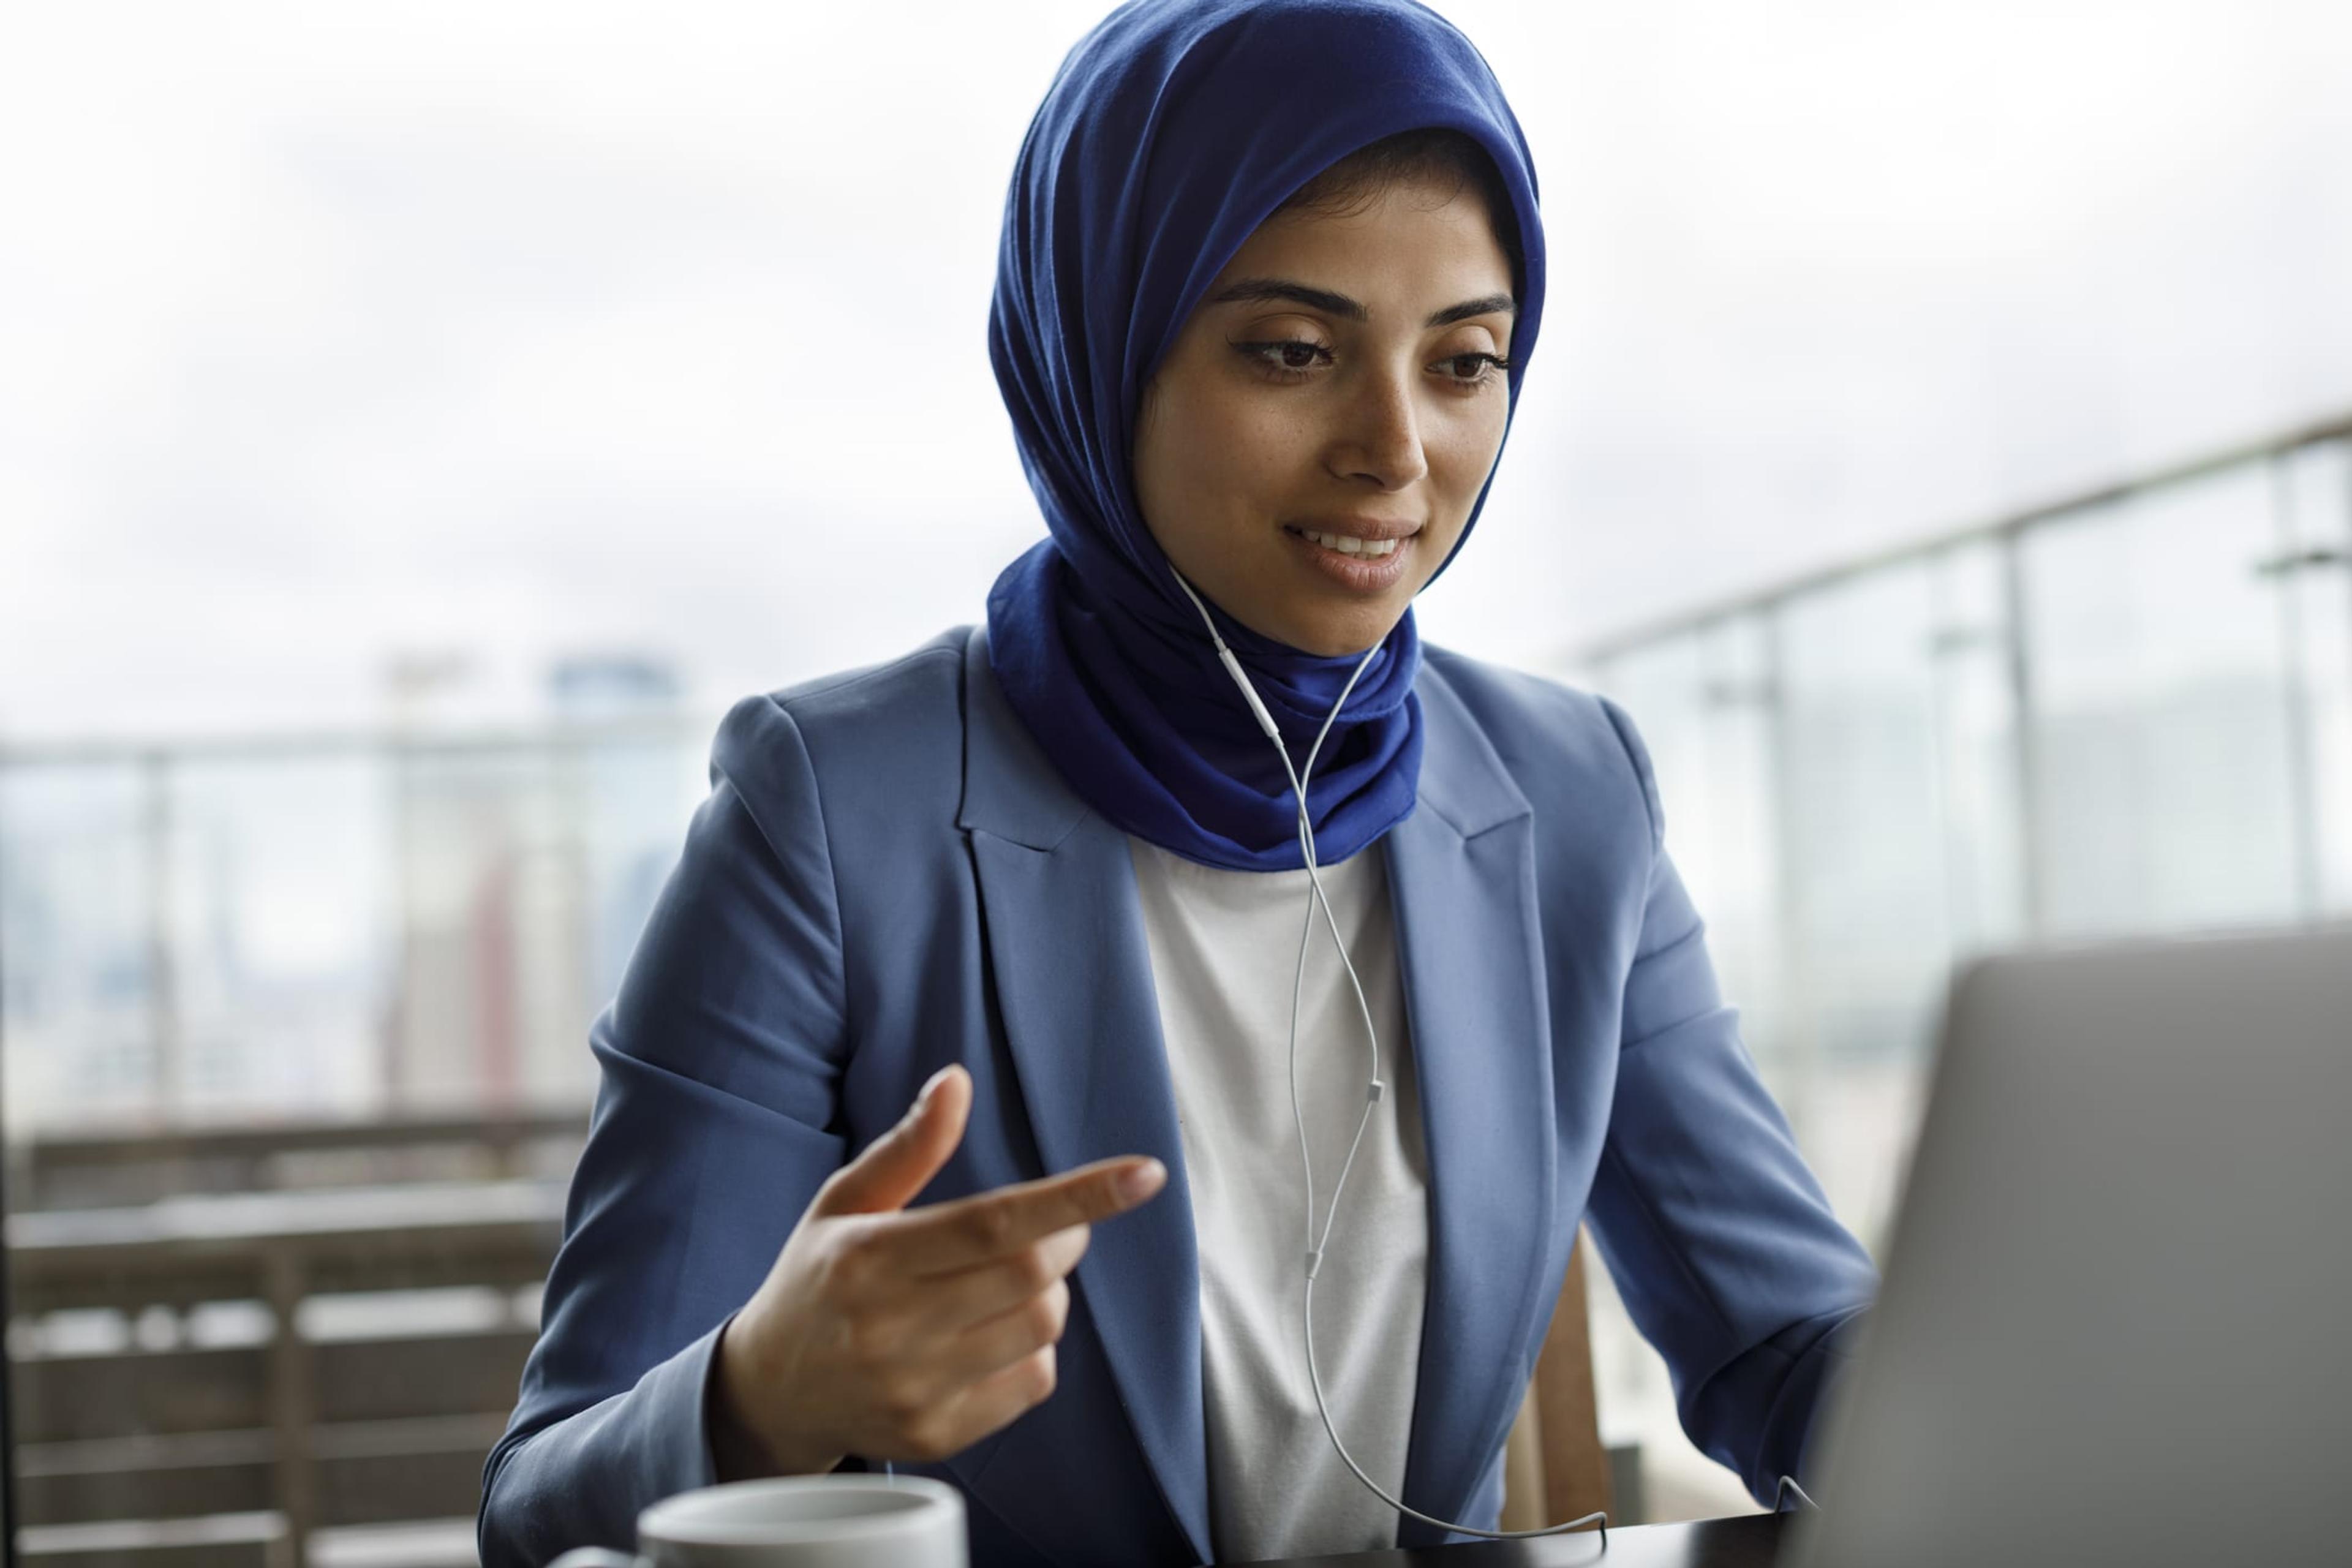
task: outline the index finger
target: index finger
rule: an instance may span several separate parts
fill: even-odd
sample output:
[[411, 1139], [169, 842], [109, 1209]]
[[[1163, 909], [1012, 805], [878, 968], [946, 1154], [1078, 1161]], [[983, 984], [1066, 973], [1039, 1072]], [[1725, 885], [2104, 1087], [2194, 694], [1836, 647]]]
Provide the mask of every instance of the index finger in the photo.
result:
[[892, 1250], [902, 1250], [916, 1274], [929, 1275], [955, 1272], [1006, 1258], [1057, 1231], [1115, 1215], [1146, 1202], [1164, 1185], [1167, 1171], [1156, 1158], [1126, 1156], [1097, 1162], [1061, 1173], [902, 1213], [889, 1226]]

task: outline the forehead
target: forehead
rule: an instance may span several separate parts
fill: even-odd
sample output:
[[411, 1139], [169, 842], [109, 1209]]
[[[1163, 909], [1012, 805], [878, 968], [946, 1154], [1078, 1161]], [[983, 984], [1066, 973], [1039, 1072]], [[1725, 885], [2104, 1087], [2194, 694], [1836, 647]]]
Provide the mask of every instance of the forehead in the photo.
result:
[[1356, 294], [1370, 303], [1381, 292], [1400, 299], [1442, 292], [1448, 301], [1469, 295], [1511, 291], [1511, 269], [1480, 193], [1465, 183], [1458, 190], [1451, 181], [1400, 179], [1335, 207], [1307, 205], [1276, 213], [1248, 237], [1217, 277], [1218, 286], [1243, 277], [1275, 276]]

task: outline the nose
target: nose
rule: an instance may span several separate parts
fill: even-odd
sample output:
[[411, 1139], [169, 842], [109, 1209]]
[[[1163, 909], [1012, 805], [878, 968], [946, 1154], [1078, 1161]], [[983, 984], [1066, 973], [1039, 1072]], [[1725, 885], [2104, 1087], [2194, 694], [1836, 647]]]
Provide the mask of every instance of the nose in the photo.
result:
[[1384, 368], [1363, 374], [1345, 405], [1340, 427], [1327, 454], [1327, 466], [1338, 478], [1370, 480], [1385, 491], [1406, 488], [1427, 473], [1427, 462], [1418, 427], [1409, 373]]

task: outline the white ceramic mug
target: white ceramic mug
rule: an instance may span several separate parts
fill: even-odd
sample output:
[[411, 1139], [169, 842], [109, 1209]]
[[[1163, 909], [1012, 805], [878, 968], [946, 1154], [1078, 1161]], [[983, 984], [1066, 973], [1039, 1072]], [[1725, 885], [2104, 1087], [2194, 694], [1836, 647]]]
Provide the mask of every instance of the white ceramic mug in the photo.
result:
[[926, 1477], [848, 1474], [767, 1479], [731, 1482], [678, 1494], [649, 1506], [638, 1517], [638, 1550], [635, 1556], [599, 1547], [579, 1547], [560, 1555], [549, 1568], [969, 1568], [963, 1500], [953, 1487]]

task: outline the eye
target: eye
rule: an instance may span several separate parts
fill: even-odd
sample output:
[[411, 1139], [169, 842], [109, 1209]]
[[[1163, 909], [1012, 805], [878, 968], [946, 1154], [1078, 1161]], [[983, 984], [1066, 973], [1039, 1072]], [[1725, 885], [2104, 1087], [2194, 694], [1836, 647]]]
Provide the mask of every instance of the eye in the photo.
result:
[[1329, 348], [1307, 339], [1292, 339], [1234, 342], [1232, 346], [1278, 381], [1304, 380], [1316, 367], [1331, 363], [1334, 357]]
[[1473, 352], [1448, 356], [1437, 362], [1436, 366], [1447, 380], [1465, 389], [1480, 387], [1496, 380], [1511, 368], [1508, 359], [1486, 352]]

